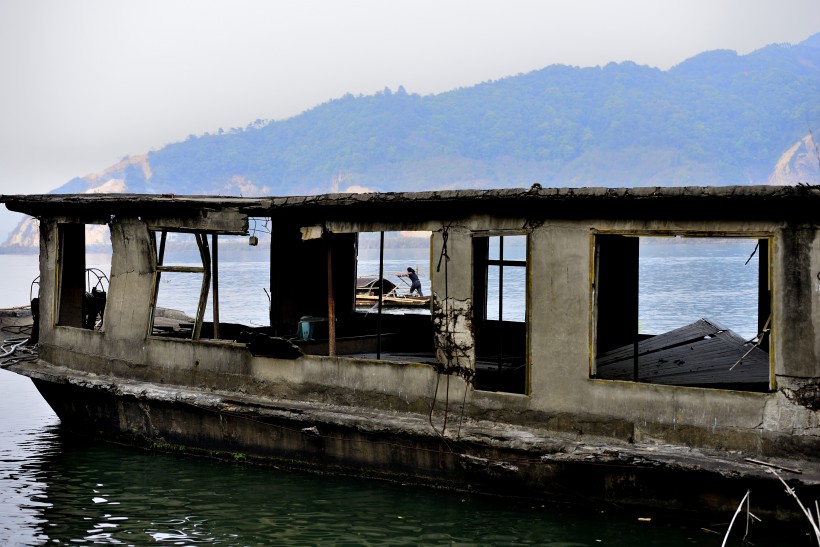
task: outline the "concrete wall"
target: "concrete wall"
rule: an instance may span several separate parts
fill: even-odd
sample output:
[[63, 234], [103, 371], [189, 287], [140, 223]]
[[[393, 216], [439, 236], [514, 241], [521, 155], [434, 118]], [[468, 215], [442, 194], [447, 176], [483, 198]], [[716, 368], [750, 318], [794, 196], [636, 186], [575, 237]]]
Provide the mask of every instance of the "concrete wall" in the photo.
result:
[[[416, 223], [411, 228], [432, 231], [431, 260], [434, 314], [440, 363], [457, 368], [474, 368], [472, 328], [472, 234], [477, 230], [529, 232], [528, 307], [529, 384], [526, 395], [472, 391], [458, 373], [443, 383], [432, 366], [311, 356], [288, 361], [253, 356], [240, 344], [168, 340], [146, 337], [155, 264], [152, 238], [144, 222], [122, 219], [112, 226], [113, 259], [109, 297], [103, 333], [67, 327], [53, 327], [55, 292], [56, 221], [41, 222], [42, 358], [58, 364], [150, 382], [199, 386], [207, 390], [233, 390], [244, 395], [370, 406], [393, 410], [427, 412], [434, 392], [440, 400], [461, 401], [465, 388], [468, 415], [626, 441], [650, 440], [775, 454], [784, 440], [799, 436], [798, 447], [809, 452], [820, 445], [819, 413], [807, 401], [806, 390], [818, 384], [820, 343], [820, 240], [814, 227], [786, 227], [771, 223], [691, 222], [536, 222], [524, 219], [499, 220], [489, 216], [472, 218], [455, 225], [440, 222]], [[599, 230], [615, 233], [705, 233], [753, 237], [774, 236], [774, 295], [773, 356], [779, 390], [773, 393], [750, 393], [589, 379], [594, 345], [592, 291], [594, 233]], [[349, 223], [333, 226], [338, 231], [353, 231], [364, 227]], [[435, 271], [447, 234], [447, 247], [440, 271]], [[389, 226], [390, 231], [408, 227]]]
[[[761, 449], [760, 432], [765, 404], [773, 395], [599, 380], [589, 378], [593, 345], [592, 271], [593, 229], [632, 232], [652, 229], [697, 230], [704, 226], [649, 226], [637, 223], [601, 224], [563, 223], [555, 222], [534, 228], [531, 233], [529, 285], [531, 382], [529, 397], [497, 393], [473, 392], [471, 400], [477, 414], [512, 421], [521, 420], [580, 435], [597, 435], [637, 441], [649, 438], [698, 446], [727, 446], [754, 451]], [[737, 226], [711, 225], [712, 230], [739, 230]]]
[[775, 277], [776, 287], [775, 296], [777, 313], [775, 318], [776, 336], [775, 341], [776, 351], [784, 357], [776, 362], [777, 375], [816, 379], [820, 374], [820, 313], [819, 301], [820, 297], [820, 247], [817, 228], [812, 226], [787, 226], [777, 230], [777, 243], [775, 247]]
[[448, 226], [434, 231], [431, 240], [431, 281], [433, 289], [433, 317], [436, 333], [437, 356], [440, 363], [446, 366], [464, 367], [472, 369], [475, 357], [472, 323], [472, 244], [471, 232], [466, 226]]

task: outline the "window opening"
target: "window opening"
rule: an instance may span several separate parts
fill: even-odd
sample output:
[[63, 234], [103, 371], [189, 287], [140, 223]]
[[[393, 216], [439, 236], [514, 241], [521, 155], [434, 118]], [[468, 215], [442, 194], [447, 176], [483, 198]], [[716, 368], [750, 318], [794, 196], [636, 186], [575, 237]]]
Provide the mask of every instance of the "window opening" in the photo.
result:
[[270, 262], [261, 253], [258, 240], [249, 242], [248, 237], [205, 233], [157, 232], [157, 261], [151, 330], [153, 336], [198, 339], [214, 339], [243, 342], [250, 331], [269, 334], [270, 297], [267, 287], [270, 271]]
[[58, 224], [58, 278], [57, 301], [57, 325], [97, 330], [102, 330], [108, 289], [111, 259], [110, 234], [106, 225], [90, 225], [75, 223]]
[[269, 239], [257, 242], [257, 245], [249, 245], [247, 236], [235, 236], [220, 234], [218, 238], [218, 256], [211, 249], [215, 257], [213, 269], [218, 278], [215, 284], [218, 288], [219, 317], [223, 339], [229, 332], [225, 330], [231, 324], [240, 324], [252, 327], [267, 327], [270, 323], [270, 306], [269, 287], [271, 263], [265, 245], [269, 244]]
[[[382, 245], [382, 232], [334, 233], [321, 226], [298, 227], [273, 224], [271, 243], [271, 325], [277, 334], [295, 344], [304, 354], [375, 359], [435, 363], [429, 277], [430, 232], [384, 232]], [[408, 267], [412, 268], [421, 282], [421, 298], [415, 290], [413, 298], [408, 296], [411, 286]], [[382, 314], [378, 304], [381, 295]]]
[[363, 232], [356, 234], [355, 282], [350, 286], [354, 293], [352, 312], [345, 323], [340, 325], [346, 336], [361, 341], [345, 351], [340, 350], [338, 354], [364, 358], [420, 362], [435, 362], [431, 310], [431, 288], [429, 278], [431, 233], [427, 231], [390, 231], [386, 232]]
[[383, 314], [401, 315], [412, 314], [430, 315], [431, 288], [429, 278], [430, 242], [430, 232], [363, 232], [358, 234], [356, 293], [356, 310], [365, 313], [376, 313], [381, 300]]
[[768, 239], [717, 237], [637, 237], [602, 234], [596, 236], [595, 272], [596, 346], [595, 376], [599, 378], [674, 385], [755, 391], [768, 391], [772, 382], [769, 352], [769, 335], [771, 324]]
[[[171, 335], [177, 337], [187, 337], [195, 340], [200, 339], [211, 279], [211, 259], [207, 235], [199, 232], [191, 234], [171, 233], [163, 231], [159, 233], [159, 241], [153, 294], [151, 333], [155, 335]], [[174, 264], [166, 264], [166, 246], [179, 247], [182, 255], [190, 254], [190, 237], [194, 239], [199, 263], [183, 259]], [[198, 292], [193, 288], [198, 280]], [[189, 240], [186, 246], [184, 239], [186, 235]]]
[[473, 241], [473, 303], [476, 362], [475, 384], [478, 389], [526, 394], [527, 382], [527, 323], [527, 235], [494, 236], [474, 236]]

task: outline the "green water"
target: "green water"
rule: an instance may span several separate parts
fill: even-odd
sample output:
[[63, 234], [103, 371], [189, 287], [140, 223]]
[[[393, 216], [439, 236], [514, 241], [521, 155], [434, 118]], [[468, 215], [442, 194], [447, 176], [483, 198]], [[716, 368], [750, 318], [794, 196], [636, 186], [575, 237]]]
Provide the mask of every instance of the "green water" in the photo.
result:
[[[28, 379], [0, 370], [0, 424], [4, 433], [0, 441], [0, 544], [5, 545], [415, 545], [544, 545], [549, 546], [720, 545], [730, 515], [722, 522], [677, 522], [655, 516], [648, 522], [615, 507], [567, 507], [472, 495], [362, 479], [314, 475], [274, 468], [152, 452], [74, 437], [63, 431]], [[795, 545], [794, 538], [786, 543], [753, 537], [756, 545]], [[739, 537], [731, 545], [739, 545], [743, 527], [737, 527]]]

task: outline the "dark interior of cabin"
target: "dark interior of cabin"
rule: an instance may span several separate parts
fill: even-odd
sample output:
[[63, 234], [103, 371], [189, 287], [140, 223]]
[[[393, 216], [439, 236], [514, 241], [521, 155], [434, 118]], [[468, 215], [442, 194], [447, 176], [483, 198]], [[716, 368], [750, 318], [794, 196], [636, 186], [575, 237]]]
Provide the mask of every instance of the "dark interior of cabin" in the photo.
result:
[[58, 308], [57, 325], [89, 329], [101, 329], [106, 303], [108, 277], [96, 268], [86, 268], [86, 239], [85, 235], [86, 225], [77, 223], [67, 223], [58, 225]]

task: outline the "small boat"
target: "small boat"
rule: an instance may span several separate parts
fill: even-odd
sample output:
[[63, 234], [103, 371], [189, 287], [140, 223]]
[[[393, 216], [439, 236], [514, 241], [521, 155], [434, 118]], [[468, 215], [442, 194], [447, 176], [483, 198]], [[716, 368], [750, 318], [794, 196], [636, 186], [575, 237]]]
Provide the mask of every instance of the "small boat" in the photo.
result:
[[[379, 284], [379, 276], [363, 276], [357, 278], [355, 299], [357, 307], [370, 307], [378, 305], [380, 292], [382, 296], [382, 307], [403, 307], [416, 308], [428, 306], [431, 300], [430, 296], [420, 296], [412, 294], [399, 292], [400, 287], [388, 279], [382, 277]], [[404, 278], [396, 275], [403, 282]]]

